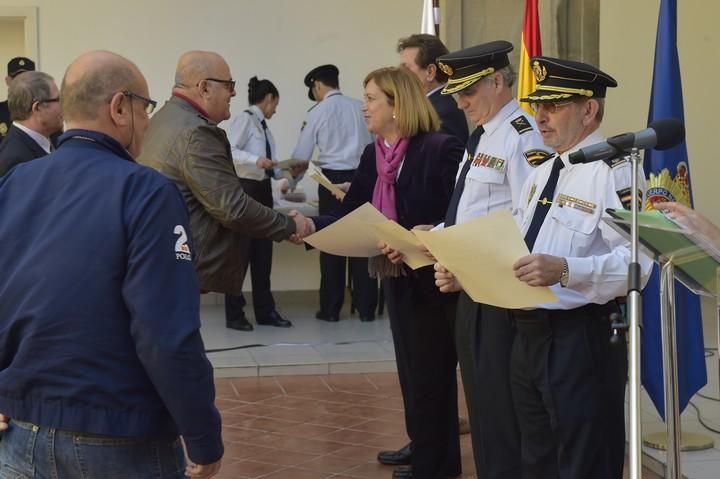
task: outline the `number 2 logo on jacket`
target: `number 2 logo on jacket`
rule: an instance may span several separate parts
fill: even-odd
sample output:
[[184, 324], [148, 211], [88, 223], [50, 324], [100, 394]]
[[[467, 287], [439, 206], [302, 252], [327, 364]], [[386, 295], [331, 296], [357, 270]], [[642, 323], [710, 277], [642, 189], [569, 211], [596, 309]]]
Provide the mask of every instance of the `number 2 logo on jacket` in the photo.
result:
[[189, 247], [187, 243], [188, 238], [185, 229], [182, 225], [176, 225], [174, 229], [174, 234], [179, 236], [175, 244], [175, 249], [176, 259], [180, 260], [191, 261], [192, 259]]

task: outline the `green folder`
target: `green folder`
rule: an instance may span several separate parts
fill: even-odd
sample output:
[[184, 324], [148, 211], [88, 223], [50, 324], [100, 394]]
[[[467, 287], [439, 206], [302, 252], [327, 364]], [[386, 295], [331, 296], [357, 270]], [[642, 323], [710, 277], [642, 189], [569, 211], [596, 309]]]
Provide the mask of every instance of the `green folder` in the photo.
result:
[[[642, 245], [653, 254], [656, 260], [661, 256], [671, 258], [675, 267], [675, 276], [689, 288], [700, 294], [717, 292], [717, 269], [720, 264], [712, 255], [713, 248], [709, 246], [710, 242], [701, 235], [693, 233], [665, 217], [661, 212], [654, 210], [638, 212], [639, 241]], [[630, 231], [631, 211], [620, 209], [608, 209], [607, 213], [613, 218], [607, 222], [613, 224], [629, 237]]]

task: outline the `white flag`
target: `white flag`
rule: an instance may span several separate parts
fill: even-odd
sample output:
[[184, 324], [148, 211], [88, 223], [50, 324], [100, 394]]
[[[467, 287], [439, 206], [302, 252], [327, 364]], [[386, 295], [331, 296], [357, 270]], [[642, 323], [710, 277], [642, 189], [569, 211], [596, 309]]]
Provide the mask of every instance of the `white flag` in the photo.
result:
[[432, 0], [424, 0], [422, 15], [422, 21], [420, 31], [424, 34], [428, 34], [435, 35], [435, 18]]

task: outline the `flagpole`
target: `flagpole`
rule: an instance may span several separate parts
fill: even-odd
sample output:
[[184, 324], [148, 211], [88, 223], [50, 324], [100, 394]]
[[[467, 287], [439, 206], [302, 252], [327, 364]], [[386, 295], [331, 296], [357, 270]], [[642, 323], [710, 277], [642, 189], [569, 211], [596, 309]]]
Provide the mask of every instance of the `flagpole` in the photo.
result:
[[440, 12], [439, 1], [441, 0], [433, 0], [433, 15], [435, 30], [435, 34], [439, 39], [440, 35]]

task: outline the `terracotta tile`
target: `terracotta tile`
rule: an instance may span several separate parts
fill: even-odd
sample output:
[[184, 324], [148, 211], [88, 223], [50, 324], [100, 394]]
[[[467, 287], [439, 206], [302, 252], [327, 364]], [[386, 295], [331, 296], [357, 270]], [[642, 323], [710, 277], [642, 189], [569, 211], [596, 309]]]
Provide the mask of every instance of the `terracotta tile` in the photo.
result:
[[234, 477], [241, 476], [253, 478], [266, 475], [280, 470], [285, 467], [277, 464], [263, 463], [251, 460], [245, 460], [233, 464], [227, 467], [225, 473], [231, 472], [238, 475], [236, 476], [227, 476], [230, 477]]
[[365, 419], [353, 416], [334, 414], [316, 414], [306, 419], [308, 423], [321, 425], [340, 428], [349, 428], [355, 425], [366, 421]]
[[[378, 448], [372, 447], [355, 445], [346, 447], [333, 452], [331, 455], [338, 457], [356, 459], [360, 462], [365, 462], [376, 461], [377, 455], [379, 451]], [[402, 444], [398, 447], [401, 447], [405, 444]]]
[[273, 449], [270, 451], [259, 455], [255, 455], [252, 459], [259, 462], [274, 463], [288, 467], [300, 466], [304, 464], [323, 456], [317, 454], [313, 454], [286, 450], [278, 449]]
[[282, 388], [285, 394], [293, 395], [298, 393], [319, 392], [332, 392], [321, 376], [284, 376], [277, 378], [277, 382]]
[[359, 374], [336, 374], [326, 376], [325, 381], [333, 391], [363, 391], [369, 393], [376, 393], [379, 389], [376, 385], [369, 380], [365, 375]]
[[224, 461], [236, 461], [252, 459], [256, 456], [266, 454], [275, 451], [275, 449], [270, 447], [255, 445], [250, 442], [241, 443], [239, 442], [231, 442], [225, 441], [225, 450]]
[[302, 468], [329, 474], [337, 474], [357, 466], [360, 461], [356, 458], [346, 458], [329, 455], [324, 455], [302, 464]]
[[333, 475], [324, 474], [317, 471], [308, 470], [297, 468], [287, 468], [262, 477], [262, 479], [323, 479], [331, 477]]
[[389, 448], [401, 438], [395, 437], [367, 432], [344, 429], [320, 437], [320, 439], [343, 443], [343, 444], [362, 445], [379, 448]]
[[308, 438], [315, 438], [336, 431], [338, 428], [332, 427], [303, 423], [282, 430], [282, 433], [289, 436]]
[[393, 467], [380, 464], [376, 462], [374, 463], [367, 463], [361, 464], [352, 469], [344, 471], [343, 474], [353, 478], [371, 479], [386, 478], [391, 478], [392, 476]]
[[223, 428], [222, 435], [224, 442], [248, 442], [252, 443], [255, 438], [261, 435], [265, 434], [265, 432], [256, 430], [232, 426], [228, 426]]
[[406, 431], [404, 421], [400, 422], [395, 422], [384, 420], [370, 420], [365, 422], [352, 426], [352, 430], [356, 430], [370, 432], [381, 434], [396, 435], [405, 435]]

